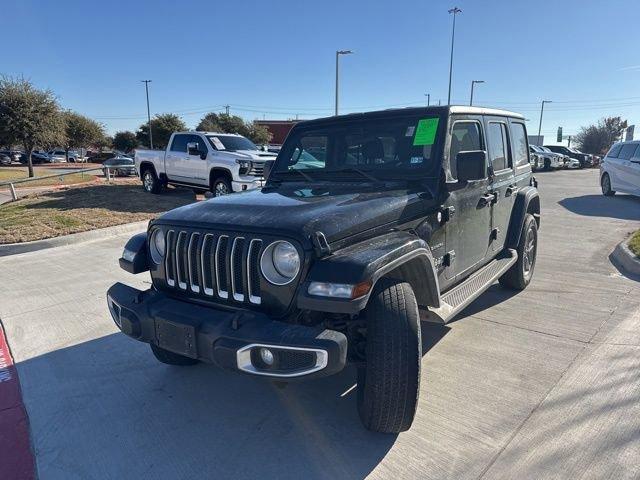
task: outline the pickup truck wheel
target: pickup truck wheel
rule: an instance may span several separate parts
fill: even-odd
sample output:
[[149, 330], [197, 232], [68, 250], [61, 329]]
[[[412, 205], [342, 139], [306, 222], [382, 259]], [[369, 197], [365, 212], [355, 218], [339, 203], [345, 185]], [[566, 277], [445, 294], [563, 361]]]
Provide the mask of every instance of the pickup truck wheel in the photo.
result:
[[200, 362], [196, 359], [195, 359], [177, 354], [161, 348], [153, 344], [150, 344], [151, 349], [156, 359], [162, 363], [170, 365], [183, 366], [188, 366], [196, 364]]
[[611, 196], [615, 195], [616, 191], [612, 190], [611, 183], [611, 181], [608, 173], [604, 173], [601, 180], [601, 187], [603, 195], [607, 196]]
[[550, 171], [551, 169], [551, 164], [550, 160], [546, 159], [544, 162], [544, 170], [546, 171]]
[[535, 266], [537, 254], [537, 241], [538, 237], [537, 230], [537, 224], [533, 215], [527, 214], [523, 225], [519, 243], [517, 249], [518, 258], [515, 264], [499, 279], [499, 283], [506, 288], [518, 290], [522, 290], [527, 287], [532, 278]]
[[229, 194], [233, 192], [230, 182], [225, 178], [219, 178], [214, 181], [211, 190], [215, 197], [223, 196]]
[[161, 188], [160, 182], [155, 173], [150, 167], [144, 170], [142, 177], [143, 185], [144, 190], [150, 193], [156, 194], [160, 192]]
[[421, 363], [421, 333], [418, 309], [414, 293], [409, 284], [390, 279], [380, 279], [364, 311], [367, 326], [365, 356], [367, 365], [358, 370], [358, 408], [361, 421], [368, 430], [385, 433], [397, 433], [408, 430], [412, 424], [418, 403]]

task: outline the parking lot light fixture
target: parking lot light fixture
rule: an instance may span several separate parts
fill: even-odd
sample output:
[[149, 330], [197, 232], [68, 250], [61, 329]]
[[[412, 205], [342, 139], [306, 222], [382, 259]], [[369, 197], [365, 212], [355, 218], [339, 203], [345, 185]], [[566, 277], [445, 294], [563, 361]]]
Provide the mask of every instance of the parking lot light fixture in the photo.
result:
[[539, 123], [538, 137], [538, 141], [540, 141], [541, 129], [543, 115], [544, 107], [545, 103], [554, 103], [551, 101], [547, 100], [543, 100], [541, 103], [541, 109]]
[[454, 48], [455, 30], [456, 16], [458, 13], [462, 13], [462, 10], [457, 7], [448, 10], [448, 14], [453, 14], [453, 22], [451, 42], [450, 63], [449, 75], [448, 98], [447, 104], [450, 105], [451, 103], [451, 92], [452, 72], [453, 56]]
[[353, 54], [354, 52], [350, 50], [338, 50], [336, 52], [335, 75], [335, 115], [338, 116], [339, 104], [339, 56], [344, 55]]
[[470, 105], [471, 107], [473, 104], [474, 86], [476, 84], [486, 83], [485, 82], [484, 80], [472, 80], [471, 85]]

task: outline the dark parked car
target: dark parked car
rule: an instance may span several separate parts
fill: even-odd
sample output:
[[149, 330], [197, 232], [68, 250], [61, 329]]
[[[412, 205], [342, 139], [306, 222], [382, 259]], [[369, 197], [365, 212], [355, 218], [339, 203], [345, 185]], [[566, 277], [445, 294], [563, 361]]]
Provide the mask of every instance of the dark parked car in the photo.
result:
[[220, 197], [175, 209], [150, 222], [147, 232], [133, 236], [125, 246], [119, 266], [131, 273], [151, 272], [152, 288], [143, 291], [117, 282], [107, 292], [108, 307], [117, 327], [132, 338], [149, 344], [158, 361], [173, 365], [192, 365], [202, 361], [238, 372], [285, 381], [326, 376], [340, 372], [348, 361], [358, 369], [357, 403], [362, 423], [372, 431], [397, 433], [411, 427], [418, 402], [422, 354], [421, 320], [441, 325], [448, 322], [497, 280], [508, 289], [523, 290], [530, 282], [535, 268], [541, 203], [531, 170], [524, 117], [507, 111], [470, 107], [448, 106], [404, 109], [346, 115], [298, 123], [288, 136], [276, 160], [268, 162], [266, 187]]
[[590, 167], [594, 166], [594, 160], [592, 155], [586, 154], [574, 149], [560, 145], [546, 145], [545, 147], [553, 152], [558, 153], [577, 159], [580, 163], [580, 168]]
[[90, 156], [87, 158], [87, 162], [90, 163], [102, 163], [106, 160], [110, 159], [117, 155], [117, 152], [101, 152]]
[[11, 157], [9, 152], [4, 151], [0, 151], [0, 165], [5, 165], [3, 166], [11, 165], [12, 161], [12, 157]]
[[119, 166], [116, 168], [110, 168], [110, 174], [118, 176], [124, 176], [137, 175], [136, 168], [135, 169], [134, 159], [123, 155], [117, 155], [117, 156], [110, 158], [106, 160], [102, 163], [103, 167], [103, 172], [106, 176], [107, 169], [104, 167], [112, 167]]

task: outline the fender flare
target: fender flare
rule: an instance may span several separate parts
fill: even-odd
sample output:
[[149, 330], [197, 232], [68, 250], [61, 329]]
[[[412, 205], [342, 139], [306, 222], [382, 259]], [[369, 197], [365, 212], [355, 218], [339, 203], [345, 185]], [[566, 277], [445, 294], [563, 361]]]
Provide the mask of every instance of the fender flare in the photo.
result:
[[141, 180], [142, 180], [142, 173], [145, 169], [149, 167], [153, 169], [154, 174], [159, 178], [158, 175], [157, 171], [153, 162], [149, 161], [142, 161], [140, 164], [139, 171], [138, 173]]
[[[366, 307], [370, 295], [379, 279], [383, 277], [390, 277], [410, 283], [415, 293], [418, 304], [438, 308], [440, 304], [439, 282], [432, 254], [427, 242], [408, 232], [392, 232], [380, 237], [355, 244], [340, 250], [331, 255], [317, 261], [312, 265], [306, 279], [298, 288], [297, 303], [299, 309], [335, 313], [356, 314]], [[311, 281], [354, 285], [365, 282], [371, 282], [371, 287], [366, 295], [355, 299], [342, 299], [307, 295], [308, 288]]]
[[506, 245], [509, 248], [517, 248], [520, 238], [525, 219], [527, 213], [531, 213], [534, 217], [539, 228], [540, 226], [540, 199], [537, 187], [529, 186], [519, 190], [516, 197], [507, 234]]

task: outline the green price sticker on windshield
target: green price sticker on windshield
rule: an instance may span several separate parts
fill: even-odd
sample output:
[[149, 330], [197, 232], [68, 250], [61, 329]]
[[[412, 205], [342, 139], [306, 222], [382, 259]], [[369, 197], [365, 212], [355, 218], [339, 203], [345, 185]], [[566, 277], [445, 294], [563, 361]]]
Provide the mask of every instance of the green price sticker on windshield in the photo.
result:
[[416, 146], [433, 145], [435, 141], [436, 133], [439, 121], [439, 118], [428, 118], [419, 120], [416, 130], [415, 136], [413, 141], [413, 145]]

